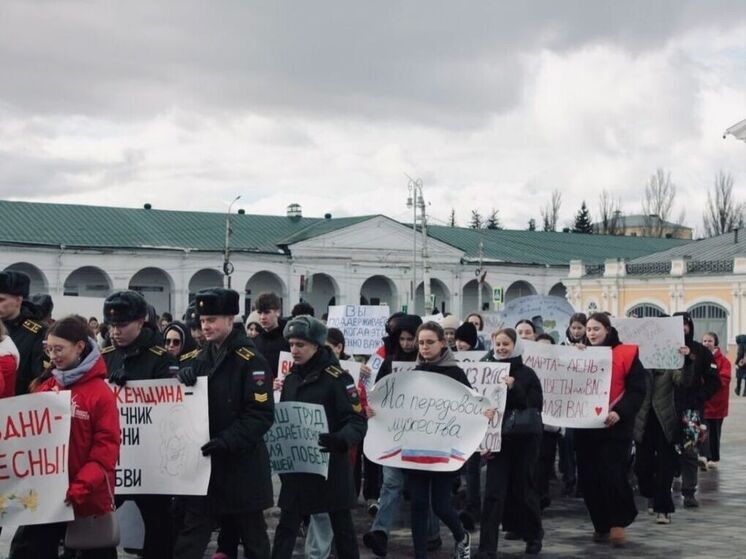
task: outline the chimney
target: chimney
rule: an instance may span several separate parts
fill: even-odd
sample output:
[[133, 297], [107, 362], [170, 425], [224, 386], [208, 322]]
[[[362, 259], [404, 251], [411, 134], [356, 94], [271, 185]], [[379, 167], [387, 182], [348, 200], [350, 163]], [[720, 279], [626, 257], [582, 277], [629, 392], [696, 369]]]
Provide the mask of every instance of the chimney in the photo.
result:
[[302, 217], [302, 209], [300, 204], [292, 203], [287, 206], [287, 217], [293, 219], [298, 219]]

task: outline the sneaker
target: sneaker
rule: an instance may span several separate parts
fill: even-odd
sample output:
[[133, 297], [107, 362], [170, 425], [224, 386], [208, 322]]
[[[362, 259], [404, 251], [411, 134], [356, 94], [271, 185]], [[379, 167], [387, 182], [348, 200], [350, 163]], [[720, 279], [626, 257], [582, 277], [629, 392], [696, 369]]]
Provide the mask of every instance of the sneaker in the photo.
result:
[[609, 533], [606, 533], [594, 532], [592, 539], [593, 542], [598, 543], [608, 543], [609, 541]]
[[368, 532], [363, 535], [363, 544], [367, 547], [378, 557], [385, 557], [387, 554], [387, 549], [388, 537], [386, 533], [378, 530]]
[[657, 525], [658, 524], [670, 524], [671, 520], [669, 514], [663, 513], [658, 513], [656, 520]]
[[432, 552], [434, 552], [438, 550], [442, 547], [442, 540], [439, 536], [435, 538], [427, 541], [427, 545], [426, 547], [427, 551]]
[[623, 546], [626, 542], [626, 537], [625, 532], [623, 527], [612, 527], [609, 534], [609, 541], [614, 547], [618, 547]]
[[695, 508], [699, 507], [699, 503], [698, 501], [694, 495], [686, 495], [688, 496], [684, 496], [684, 503], [683, 503], [685, 508]]
[[699, 469], [702, 471], [708, 471], [708, 463], [706, 458], [702, 456], [698, 456], [698, 461]]
[[537, 555], [541, 552], [542, 546], [542, 540], [534, 540], [527, 542], [525, 550], [525, 555]]
[[377, 500], [371, 499], [369, 499], [367, 505], [367, 510], [368, 514], [372, 517], [375, 517], [379, 509], [379, 504]]
[[654, 508], [654, 499], [648, 499], [647, 502], [647, 511], [649, 515], [653, 515], [655, 513]]
[[469, 532], [465, 532], [464, 537], [462, 541], [456, 543], [455, 548], [454, 555], [454, 559], [470, 559], [471, 555], [470, 550], [470, 536]]

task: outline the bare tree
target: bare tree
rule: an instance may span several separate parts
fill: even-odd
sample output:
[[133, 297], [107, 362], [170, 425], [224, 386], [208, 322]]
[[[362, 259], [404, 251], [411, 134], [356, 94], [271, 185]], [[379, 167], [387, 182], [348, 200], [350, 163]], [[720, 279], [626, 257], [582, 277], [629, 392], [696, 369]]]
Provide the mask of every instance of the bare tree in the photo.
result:
[[600, 218], [598, 224], [597, 233], [609, 235], [618, 235], [623, 234], [623, 215], [621, 209], [621, 202], [619, 198], [614, 198], [608, 191], [604, 190], [600, 193], [599, 200], [599, 214]]
[[545, 207], [545, 208], [540, 211], [542, 219], [544, 231], [555, 231], [557, 226], [562, 197], [561, 192], [556, 188], [552, 193], [551, 200]]
[[455, 209], [452, 208], [449, 218], [449, 222], [448, 222], [450, 227], [456, 227], [456, 214]]
[[483, 216], [479, 212], [477, 209], [471, 211], [471, 218], [470, 222], [469, 227], [473, 229], [480, 229], [484, 227], [484, 220]]
[[[644, 236], [663, 237], [666, 232], [665, 222], [672, 220], [672, 212], [674, 207], [677, 189], [676, 185], [671, 180], [670, 173], [666, 173], [663, 169], [658, 168], [655, 174], [651, 176], [645, 188], [642, 206], [642, 212], [644, 216]], [[683, 210], [674, 224], [682, 225], [684, 218]]]
[[714, 180], [712, 192], [708, 192], [706, 209], [703, 215], [705, 234], [709, 236], [714, 236], [729, 232], [736, 228], [743, 227], [746, 216], [746, 203], [737, 201], [733, 198], [733, 185], [734, 181], [732, 175], [719, 171]]

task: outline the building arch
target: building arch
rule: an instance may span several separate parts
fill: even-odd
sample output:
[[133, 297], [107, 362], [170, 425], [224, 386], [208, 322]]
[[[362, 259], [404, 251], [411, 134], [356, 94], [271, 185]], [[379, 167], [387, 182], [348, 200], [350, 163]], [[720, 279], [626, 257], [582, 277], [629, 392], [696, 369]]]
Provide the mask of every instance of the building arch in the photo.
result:
[[482, 308], [479, 310], [478, 287], [479, 283], [477, 279], [472, 279], [462, 287], [462, 313], [464, 317], [470, 313], [475, 312], [479, 312], [490, 311], [492, 304], [492, 299], [493, 295], [492, 288], [486, 281], [481, 284], [482, 294]]
[[566, 299], [567, 297], [567, 288], [562, 282], [558, 282], [551, 287], [547, 295], [560, 297]]
[[303, 300], [311, 305], [314, 309], [317, 317], [321, 317], [323, 314], [328, 312], [328, 307], [337, 304], [337, 300], [340, 294], [339, 287], [335, 279], [330, 275], [323, 273], [314, 273], [307, 278], [305, 283], [303, 292], [301, 293]]
[[151, 304], [159, 315], [165, 312], [172, 313], [174, 283], [171, 277], [165, 270], [155, 267], [147, 267], [141, 269], [133, 275], [129, 282], [128, 289], [139, 292], [149, 304]]
[[360, 305], [372, 305], [387, 304], [392, 313], [396, 310], [398, 293], [395, 283], [389, 278], [383, 275], [375, 275], [366, 279], [361, 286], [360, 291]]
[[[450, 312], [450, 291], [445, 283], [441, 280], [437, 278], [430, 278], [430, 294], [435, 296], [435, 307], [440, 313]], [[418, 286], [415, 295], [415, 313], [421, 315], [428, 315], [432, 313], [433, 308], [425, 308], [424, 295], [424, 284], [422, 281]]]
[[253, 302], [261, 293], [270, 292], [277, 294], [281, 300], [281, 311], [285, 312], [285, 304], [287, 297], [287, 287], [281, 278], [273, 272], [264, 270], [255, 273], [250, 277], [245, 286], [245, 306], [244, 311], [247, 316], [250, 313], [253, 306]]
[[113, 284], [108, 274], [103, 270], [95, 266], [83, 266], [72, 271], [67, 277], [63, 286], [63, 295], [68, 296], [93, 297], [100, 297], [104, 298], [111, 294]]
[[688, 311], [694, 323], [694, 333], [695, 339], [699, 341], [706, 332], [714, 332], [718, 337], [721, 345], [727, 352], [728, 334], [728, 325], [729, 311], [725, 306], [711, 301], [702, 301], [689, 306]]
[[524, 280], [519, 280], [512, 283], [505, 292], [505, 303], [506, 303], [524, 296], [536, 295], [537, 291], [532, 284]]
[[29, 293], [32, 294], [38, 293], [49, 294], [49, 284], [45, 274], [36, 266], [27, 262], [17, 262], [6, 267], [4, 271], [13, 271], [22, 272], [29, 276], [30, 280]]
[[198, 292], [203, 289], [218, 287], [223, 287], [224, 275], [216, 269], [205, 268], [198, 271], [190, 278], [188, 286], [189, 296], [189, 302], [191, 303]]

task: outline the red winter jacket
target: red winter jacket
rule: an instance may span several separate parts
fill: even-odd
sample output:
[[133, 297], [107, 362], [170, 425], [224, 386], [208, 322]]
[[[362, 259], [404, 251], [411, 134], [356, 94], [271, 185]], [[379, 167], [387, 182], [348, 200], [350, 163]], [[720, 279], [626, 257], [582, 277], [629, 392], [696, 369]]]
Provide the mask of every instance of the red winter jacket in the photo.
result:
[[[67, 388], [71, 390], [72, 414], [70, 437], [68, 469], [70, 482], [67, 498], [72, 502], [76, 516], [87, 516], [100, 515], [112, 510], [112, 502], [104, 476], [106, 472], [112, 493], [115, 486], [114, 470], [119, 456], [120, 436], [119, 416], [114, 395], [105, 382], [107, 370], [104, 360], [100, 355], [90, 369], [76, 382]], [[36, 392], [64, 390], [55, 378], [51, 376], [37, 388]]]
[[15, 382], [18, 365], [20, 360], [18, 351], [13, 341], [10, 336], [6, 336], [0, 343], [0, 399], [15, 396]]
[[725, 355], [723, 355], [719, 348], [715, 348], [713, 356], [718, 372], [720, 380], [720, 388], [705, 404], [705, 419], [722, 419], [728, 416], [729, 398], [729, 389], [731, 377], [731, 364]]

